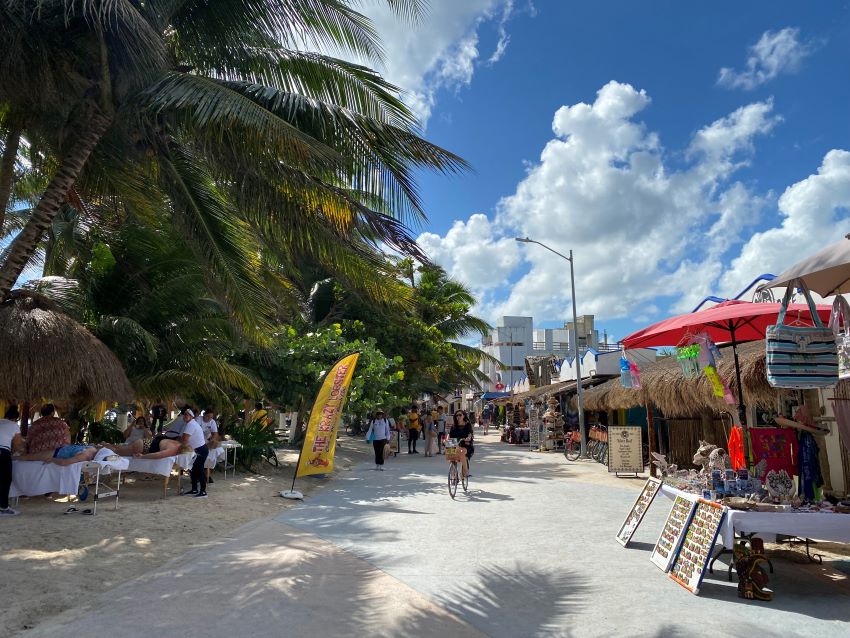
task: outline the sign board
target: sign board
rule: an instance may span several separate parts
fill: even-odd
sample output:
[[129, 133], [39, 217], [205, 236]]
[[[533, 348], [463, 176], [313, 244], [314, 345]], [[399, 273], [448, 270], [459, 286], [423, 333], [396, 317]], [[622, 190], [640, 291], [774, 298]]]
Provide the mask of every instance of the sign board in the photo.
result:
[[670, 577], [694, 594], [698, 594], [700, 585], [711, 558], [714, 545], [726, 513], [727, 508], [715, 502], [699, 499], [693, 515], [685, 533], [684, 538], [670, 572]]
[[644, 471], [642, 443], [642, 428], [638, 426], [608, 426], [608, 473], [640, 473]]
[[616, 536], [616, 540], [626, 548], [636, 530], [661, 487], [662, 481], [651, 476], [646, 482]]
[[677, 495], [669, 515], [651, 555], [651, 561], [665, 572], [669, 571], [684, 536], [684, 532], [688, 525], [696, 505], [696, 496], [692, 499], [681, 495]]

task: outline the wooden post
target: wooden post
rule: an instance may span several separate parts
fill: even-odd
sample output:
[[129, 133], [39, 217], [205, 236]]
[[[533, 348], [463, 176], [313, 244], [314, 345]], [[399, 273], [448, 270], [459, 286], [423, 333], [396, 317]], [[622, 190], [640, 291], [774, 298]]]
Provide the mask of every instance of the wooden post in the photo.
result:
[[654, 467], [652, 463], [653, 457], [652, 455], [655, 451], [655, 437], [654, 414], [654, 408], [651, 400], [646, 400], [647, 429], [649, 456], [649, 476], [654, 476]]

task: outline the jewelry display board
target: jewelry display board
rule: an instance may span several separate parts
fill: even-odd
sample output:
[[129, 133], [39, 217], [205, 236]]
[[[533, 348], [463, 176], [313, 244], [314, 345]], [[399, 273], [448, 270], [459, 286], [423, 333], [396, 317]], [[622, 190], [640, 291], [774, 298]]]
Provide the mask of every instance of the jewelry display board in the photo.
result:
[[625, 547], [627, 546], [662, 485], [662, 480], [650, 476], [644, 485], [616, 536], [616, 540]]
[[727, 508], [715, 502], [699, 499], [670, 572], [670, 577], [694, 594], [698, 594], [700, 585], [712, 555], [712, 551], [724, 518], [726, 514]]
[[665, 572], [669, 571], [684, 536], [684, 532], [688, 525], [696, 505], [697, 496], [691, 499], [681, 495], [677, 495], [667, 519], [651, 555], [651, 561]]

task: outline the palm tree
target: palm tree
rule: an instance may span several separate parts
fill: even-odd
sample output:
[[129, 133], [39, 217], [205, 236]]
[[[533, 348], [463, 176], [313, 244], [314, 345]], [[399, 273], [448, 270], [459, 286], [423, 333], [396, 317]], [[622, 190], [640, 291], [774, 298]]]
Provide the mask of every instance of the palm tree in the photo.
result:
[[[381, 242], [421, 258], [402, 222], [424, 215], [412, 171], [422, 167], [448, 172], [465, 168], [461, 159], [419, 138], [411, 112], [397, 99], [397, 90], [368, 68], [301, 49], [303, 45], [330, 46], [376, 60], [380, 49], [369, 21], [345, 0], [196, 0], [187, 2], [119, 3], [43, 0], [36, 5], [15, 0], [0, 0], [0, 38], [16, 45], [0, 62], [0, 124], [7, 133], [4, 151], [12, 149], [21, 112], [28, 114], [20, 129], [44, 165], [56, 167], [29, 219], [8, 247], [0, 265], [0, 295], [6, 295], [37, 250], [41, 239], [73, 192], [84, 202], [117, 202], [141, 220], [164, 210], [201, 265], [208, 286], [247, 332], [256, 335], [269, 325], [257, 244], [273, 245], [279, 254], [294, 246], [329, 257], [342, 244], [363, 259]], [[402, 14], [417, 14], [421, 3], [417, 0], [384, 0]], [[0, 196], [9, 172], [0, 161]]]

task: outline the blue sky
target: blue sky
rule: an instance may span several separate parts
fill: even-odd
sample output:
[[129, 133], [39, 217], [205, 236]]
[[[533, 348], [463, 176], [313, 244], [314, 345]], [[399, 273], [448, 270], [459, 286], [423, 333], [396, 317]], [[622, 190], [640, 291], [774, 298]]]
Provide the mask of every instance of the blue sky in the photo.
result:
[[847, 3], [745, 2], [686, 3], [669, 1], [575, 3], [552, 0], [431, 0], [431, 11], [417, 28], [400, 25], [379, 8], [370, 9], [387, 47], [386, 76], [406, 89], [409, 101], [424, 120], [427, 137], [470, 160], [476, 173], [448, 179], [424, 174], [421, 183], [430, 219], [416, 233], [430, 255], [480, 295], [479, 313], [491, 321], [501, 314], [532, 314], [539, 325], [558, 325], [571, 313], [567, 265], [538, 247], [519, 245], [511, 238], [526, 234], [562, 252], [576, 251], [577, 311], [597, 314], [599, 325], [618, 337], [670, 314], [691, 309], [704, 295], [732, 296], [758, 274], [778, 271], [850, 231], [850, 7]]

